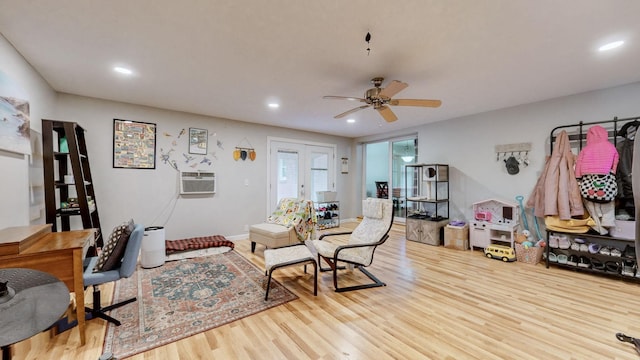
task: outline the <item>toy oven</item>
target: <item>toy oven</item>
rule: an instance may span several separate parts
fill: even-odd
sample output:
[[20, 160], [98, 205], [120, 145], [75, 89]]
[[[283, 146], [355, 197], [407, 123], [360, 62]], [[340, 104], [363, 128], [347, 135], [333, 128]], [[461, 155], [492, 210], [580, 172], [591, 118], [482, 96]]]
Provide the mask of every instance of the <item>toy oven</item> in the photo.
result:
[[490, 222], [491, 220], [491, 213], [487, 211], [479, 211], [475, 213], [475, 219], [479, 221], [486, 221]]

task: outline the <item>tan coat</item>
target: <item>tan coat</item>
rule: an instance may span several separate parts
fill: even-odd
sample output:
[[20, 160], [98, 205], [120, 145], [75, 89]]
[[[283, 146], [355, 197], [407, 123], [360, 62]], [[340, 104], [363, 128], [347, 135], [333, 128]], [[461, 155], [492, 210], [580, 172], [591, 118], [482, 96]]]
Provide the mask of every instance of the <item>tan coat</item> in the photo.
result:
[[568, 135], [563, 129], [557, 137], [551, 156], [547, 158], [544, 170], [537, 182], [525, 206], [535, 208], [535, 217], [544, 217], [548, 215], [558, 215], [561, 220], [568, 220], [572, 217], [577, 216], [581, 216], [585, 213], [579, 189], [578, 183], [574, 175], [575, 156], [571, 150]]

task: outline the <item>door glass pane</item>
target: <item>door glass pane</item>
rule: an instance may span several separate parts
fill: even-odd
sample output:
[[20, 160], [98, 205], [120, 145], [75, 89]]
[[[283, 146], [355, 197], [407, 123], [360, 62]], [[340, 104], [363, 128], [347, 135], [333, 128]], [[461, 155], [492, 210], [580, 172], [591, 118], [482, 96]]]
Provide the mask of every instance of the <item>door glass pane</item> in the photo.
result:
[[277, 155], [277, 201], [285, 197], [291, 197], [298, 198], [298, 188], [299, 182], [298, 171], [299, 173], [298, 164], [299, 155], [297, 152], [278, 150]]
[[417, 160], [417, 139], [407, 139], [405, 140], [393, 141], [392, 146], [393, 155], [392, 158], [392, 186], [390, 192], [394, 205], [394, 215], [397, 217], [405, 217], [405, 204], [404, 200], [406, 191], [405, 186], [405, 165], [411, 164], [415, 164]]
[[310, 152], [310, 188], [309, 186], [310, 193], [307, 197], [311, 199], [315, 202], [317, 202], [317, 191], [329, 191], [331, 190], [329, 182], [329, 153]]
[[[365, 150], [366, 154], [365, 165], [365, 185], [366, 197], [375, 197], [388, 198], [389, 170], [389, 142], [383, 142], [366, 144]], [[386, 183], [387, 193], [384, 190]]]
[[269, 147], [270, 160], [268, 205], [269, 209], [273, 209], [279, 200], [285, 197], [290, 197], [317, 200], [317, 191], [335, 191], [335, 147], [331, 146], [313, 145], [291, 142], [271, 141]]

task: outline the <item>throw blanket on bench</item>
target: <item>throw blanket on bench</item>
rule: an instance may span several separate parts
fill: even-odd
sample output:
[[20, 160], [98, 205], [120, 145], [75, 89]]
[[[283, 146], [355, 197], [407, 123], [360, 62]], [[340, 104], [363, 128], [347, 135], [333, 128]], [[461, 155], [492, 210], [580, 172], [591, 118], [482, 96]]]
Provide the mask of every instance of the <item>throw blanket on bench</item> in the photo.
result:
[[215, 247], [226, 246], [232, 249], [234, 248], [234, 243], [228, 240], [222, 235], [211, 235], [213, 236], [200, 237], [196, 237], [187, 239], [173, 240], [165, 240], [166, 248], [166, 254], [169, 254], [181, 251], [200, 249]]
[[275, 211], [271, 214], [267, 220], [268, 223], [272, 223], [282, 225], [288, 228], [293, 226], [296, 232], [298, 239], [302, 242], [314, 235], [315, 227], [317, 220], [313, 201], [293, 198], [283, 198], [280, 201]]

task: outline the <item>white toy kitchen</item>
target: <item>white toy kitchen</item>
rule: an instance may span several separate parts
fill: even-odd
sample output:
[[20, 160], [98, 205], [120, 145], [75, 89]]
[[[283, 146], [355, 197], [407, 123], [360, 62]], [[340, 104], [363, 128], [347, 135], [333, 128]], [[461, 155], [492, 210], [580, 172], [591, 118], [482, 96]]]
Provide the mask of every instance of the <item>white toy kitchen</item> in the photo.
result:
[[470, 227], [469, 232], [471, 249], [478, 248], [485, 248], [491, 244], [496, 243], [503, 245], [508, 245], [513, 248], [515, 240], [517, 228], [519, 224], [519, 205], [495, 199], [491, 199], [478, 202], [473, 204], [473, 214], [474, 218], [470, 223]]

